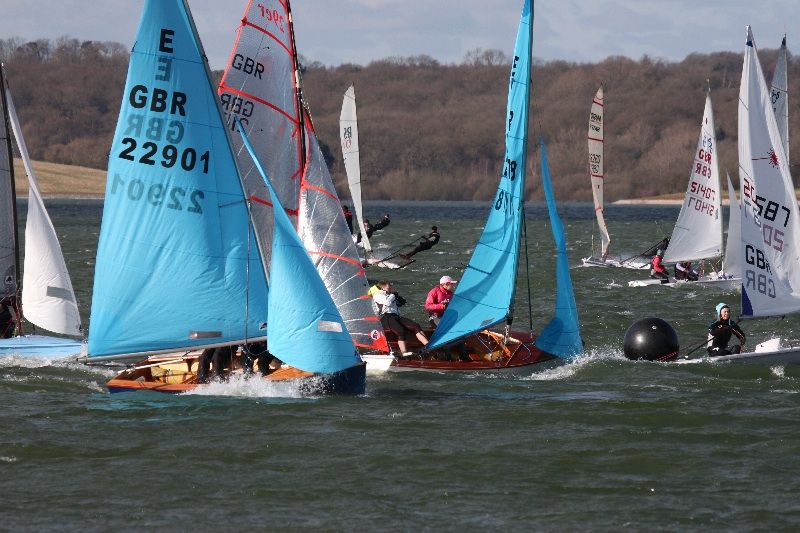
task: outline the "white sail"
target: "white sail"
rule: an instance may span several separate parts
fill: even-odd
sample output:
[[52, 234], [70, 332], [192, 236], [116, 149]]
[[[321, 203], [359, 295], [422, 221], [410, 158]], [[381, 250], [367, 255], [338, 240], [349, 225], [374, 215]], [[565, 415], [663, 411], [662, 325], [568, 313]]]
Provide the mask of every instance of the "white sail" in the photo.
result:
[[727, 178], [730, 209], [727, 240], [723, 269], [725, 275], [729, 277], [741, 277], [742, 273], [741, 260], [741, 208], [729, 174], [728, 173]]
[[775, 70], [770, 91], [770, 95], [773, 109], [777, 123], [778, 129], [783, 144], [788, 166], [789, 160], [789, 139], [788, 124], [789, 120], [788, 111], [788, 89], [787, 66], [787, 57], [786, 36], [784, 35], [779, 52]]
[[748, 26], [738, 110], [738, 145], [742, 208], [741, 230], [743, 267], [741, 299], [743, 316], [776, 316], [800, 311], [800, 223], [797, 203], [785, 153], [751, 30]]
[[340, 137], [345, 168], [352, 200], [357, 220], [357, 226], [362, 235], [362, 242], [366, 251], [371, 252], [371, 245], [364, 231], [362, 199], [361, 194], [361, 180], [359, 146], [356, 105], [354, 88], [352, 84], [347, 90], [344, 96], [340, 117]]
[[692, 261], [722, 256], [722, 223], [720, 213], [720, 187], [713, 113], [709, 94], [707, 95], [700, 133], [683, 205], [675, 225], [668, 247], [664, 256], [664, 262]]
[[81, 322], [74, 292], [55, 230], [45, 208], [32, 167], [10, 92], [5, 88], [9, 118], [24, 165], [29, 183], [28, 209], [25, 236], [25, 252], [22, 291], [22, 308], [24, 317], [37, 326], [59, 334], [77, 336], [81, 334]]
[[595, 211], [602, 242], [602, 256], [607, 255], [610, 238], [603, 215], [604, 152], [603, 147], [604, 143], [603, 120], [604, 116], [603, 99], [603, 90], [602, 85], [598, 90], [592, 103], [589, 120], [588, 139], [589, 167]]

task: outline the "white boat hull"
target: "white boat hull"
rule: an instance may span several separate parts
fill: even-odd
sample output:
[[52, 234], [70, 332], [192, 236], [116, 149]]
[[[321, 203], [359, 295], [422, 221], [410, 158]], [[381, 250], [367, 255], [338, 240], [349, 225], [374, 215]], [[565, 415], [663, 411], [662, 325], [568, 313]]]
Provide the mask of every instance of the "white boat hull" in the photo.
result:
[[693, 364], [710, 363], [714, 364], [727, 363], [740, 363], [774, 365], [800, 364], [800, 347], [794, 347], [774, 351], [756, 352], [750, 352], [714, 357], [706, 357], [691, 359], [680, 359], [673, 362], [676, 364]]
[[4, 339], [0, 339], [0, 356], [14, 356], [53, 360], [73, 358], [86, 353], [86, 346], [82, 341], [66, 338], [38, 335], [26, 335]]
[[726, 289], [733, 289], [738, 288], [741, 284], [741, 278], [737, 277], [721, 278], [703, 276], [697, 281], [677, 280], [673, 280], [666, 283], [658, 279], [650, 279], [629, 281], [627, 286], [632, 287], [663, 286], [674, 287], [685, 287], [698, 286], [714, 287]]
[[613, 259], [606, 259], [605, 261], [600, 258], [592, 256], [593, 257], [582, 258], [582, 266], [587, 267], [602, 267], [625, 268], [638, 270], [650, 268], [649, 262], [645, 262], [638, 260], [621, 261]]

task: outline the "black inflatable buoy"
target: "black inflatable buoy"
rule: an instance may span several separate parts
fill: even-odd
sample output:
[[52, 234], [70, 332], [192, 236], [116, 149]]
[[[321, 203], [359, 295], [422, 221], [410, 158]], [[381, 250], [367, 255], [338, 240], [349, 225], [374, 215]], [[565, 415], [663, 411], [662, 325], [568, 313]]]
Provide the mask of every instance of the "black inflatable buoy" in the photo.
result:
[[671, 325], [662, 319], [654, 317], [649, 317], [634, 322], [625, 333], [623, 349], [626, 358], [634, 360], [644, 359], [651, 361], [669, 361], [677, 357], [679, 349], [679, 343], [677, 334]]

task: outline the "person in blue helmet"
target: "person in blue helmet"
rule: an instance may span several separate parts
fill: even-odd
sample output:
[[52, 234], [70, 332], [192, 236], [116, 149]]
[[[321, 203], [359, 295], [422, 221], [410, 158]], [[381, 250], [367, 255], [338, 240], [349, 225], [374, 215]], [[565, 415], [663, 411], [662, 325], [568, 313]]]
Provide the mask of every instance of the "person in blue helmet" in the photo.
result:
[[[739, 326], [730, 317], [730, 309], [728, 305], [724, 303], [719, 303], [716, 307], [717, 320], [709, 325], [708, 330], [708, 340], [707, 351], [710, 356], [717, 356], [735, 354], [741, 353], [746, 341], [746, 336]], [[729, 348], [728, 345], [733, 335], [737, 337], [739, 344]]]

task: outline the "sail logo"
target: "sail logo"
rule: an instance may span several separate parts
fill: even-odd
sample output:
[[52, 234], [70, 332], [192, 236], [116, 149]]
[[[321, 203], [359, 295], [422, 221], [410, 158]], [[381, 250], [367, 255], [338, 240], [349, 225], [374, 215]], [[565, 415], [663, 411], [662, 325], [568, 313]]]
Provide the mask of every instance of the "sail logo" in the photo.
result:
[[754, 161], [761, 161], [765, 160], [769, 162], [770, 166], [774, 168], [779, 168], [779, 163], [777, 155], [774, 149], [772, 148], [767, 152], [767, 157], [755, 158], [751, 159]]
[[348, 126], [343, 129], [342, 134], [343, 144], [345, 148], [350, 148], [352, 144], [352, 126]]

